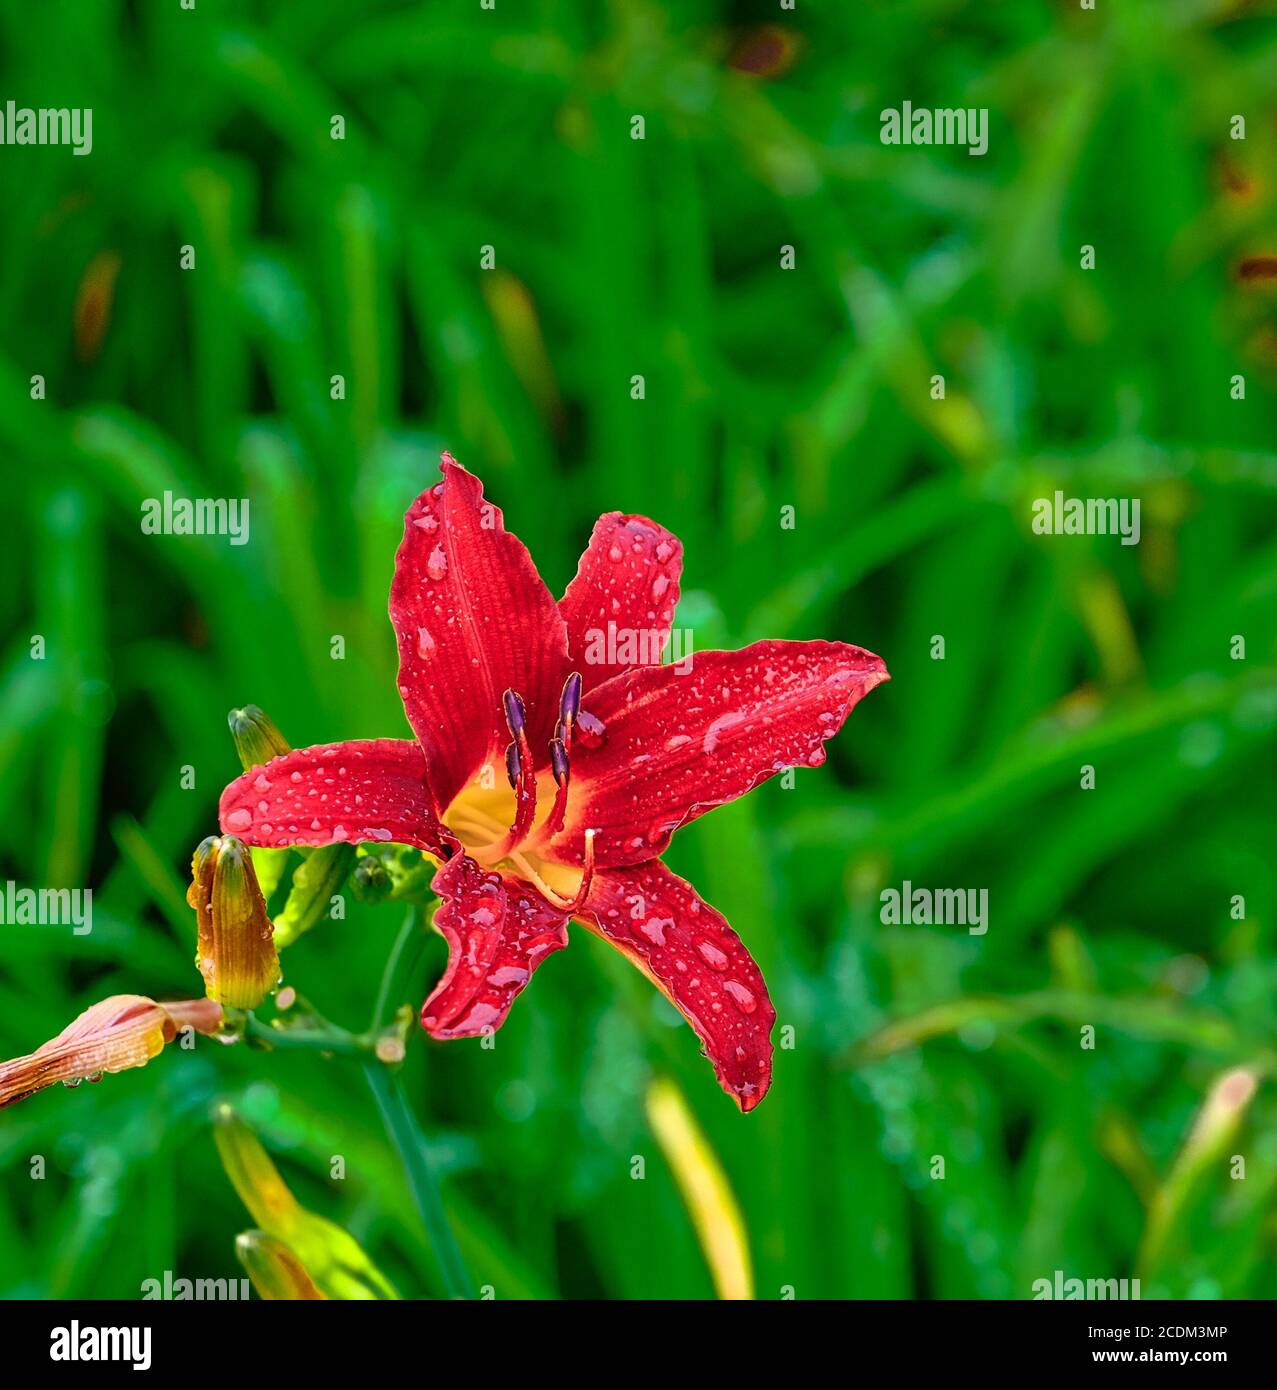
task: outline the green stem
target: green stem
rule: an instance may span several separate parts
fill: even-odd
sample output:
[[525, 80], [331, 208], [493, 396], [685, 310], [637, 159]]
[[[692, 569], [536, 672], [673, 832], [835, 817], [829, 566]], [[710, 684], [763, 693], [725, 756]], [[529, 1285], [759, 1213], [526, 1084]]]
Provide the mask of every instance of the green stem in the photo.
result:
[[383, 1024], [387, 1005], [401, 959], [418, 923], [418, 908], [412, 904], [408, 909], [386, 962], [378, 989], [369, 1032], [377, 1032]]
[[373, 1064], [365, 1067], [365, 1073], [388, 1133], [398, 1152], [416, 1204], [435, 1254], [444, 1288], [451, 1299], [473, 1299], [474, 1284], [466, 1267], [446, 1214], [439, 1185], [431, 1163], [425, 1138], [415, 1117], [407, 1104], [397, 1078], [383, 1066]]
[[245, 1022], [245, 1036], [268, 1044], [271, 1048], [313, 1050], [349, 1055], [361, 1055], [373, 1051], [376, 1040], [366, 1035], [358, 1035], [324, 1022], [320, 1027], [275, 1028], [262, 1022], [249, 1012]]

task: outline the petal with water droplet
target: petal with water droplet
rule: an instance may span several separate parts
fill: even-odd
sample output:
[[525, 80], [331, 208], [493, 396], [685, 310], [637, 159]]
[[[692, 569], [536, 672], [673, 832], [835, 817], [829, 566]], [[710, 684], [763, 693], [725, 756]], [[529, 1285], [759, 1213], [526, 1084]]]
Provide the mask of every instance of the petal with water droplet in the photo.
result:
[[614, 869], [598, 872], [581, 920], [635, 963], [686, 1017], [703, 1042], [721, 1085], [746, 1112], [760, 1102], [770, 1083], [772, 1048], [770, 1033], [776, 1017], [762, 975], [743, 943], [722, 916], [698, 896], [694, 888], [656, 860], [627, 869]]
[[674, 608], [678, 599], [682, 560], [682, 544], [669, 531], [644, 517], [613, 512], [599, 517], [575, 575], [558, 606], [567, 625], [570, 654], [587, 690], [636, 666], [658, 664], [668, 642]]
[[490, 1032], [501, 1026], [513, 1002], [544, 958], [567, 945], [566, 917], [520, 879], [483, 869], [465, 854], [457, 854], [435, 874], [431, 890], [444, 900], [435, 915], [435, 924], [449, 945], [449, 958], [445, 973], [422, 1007], [421, 1021], [428, 1034], [437, 1039], [468, 1037]]
[[836, 733], [860, 698], [889, 677], [883, 661], [872, 653], [842, 643], [763, 641], [739, 651], [707, 651], [696, 654], [693, 669], [681, 674], [675, 665], [636, 669], [597, 688], [586, 697], [589, 714], [606, 728], [606, 740], [581, 742], [572, 752], [573, 791], [564, 830], [549, 851], [562, 862], [581, 863], [585, 828], [596, 829], [596, 862], [604, 867], [642, 862], [663, 852], [675, 830], [706, 811], [737, 798], [786, 767], [819, 765], [825, 758], [824, 743]]
[[505, 747], [506, 737], [501, 699], [504, 689], [517, 690], [527, 704], [528, 735], [533, 747], [541, 750], [551, 737], [560, 693], [568, 668], [566, 629], [555, 604], [523, 543], [505, 529], [501, 511], [484, 498], [481, 482], [445, 453], [440, 464], [445, 480], [424, 492], [408, 510], [390, 593], [390, 616], [397, 635], [400, 659], [398, 684], [410, 725], [430, 756], [432, 783], [441, 806], [446, 806], [484, 763]]
[[416, 740], [379, 739], [310, 747], [292, 751], [268, 764], [272, 774], [270, 788], [263, 796], [256, 786], [255, 773], [246, 773], [228, 785], [222, 795], [218, 813], [224, 830], [251, 845], [277, 847], [292, 845], [318, 846], [341, 841], [393, 840], [438, 853], [445, 836], [437, 821], [426, 779], [426, 760]]

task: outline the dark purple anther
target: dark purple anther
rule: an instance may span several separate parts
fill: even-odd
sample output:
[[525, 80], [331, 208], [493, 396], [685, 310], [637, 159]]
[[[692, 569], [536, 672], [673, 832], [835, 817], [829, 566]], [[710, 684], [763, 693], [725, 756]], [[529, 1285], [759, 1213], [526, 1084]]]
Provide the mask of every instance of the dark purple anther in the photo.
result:
[[517, 739], [524, 729], [524, 708], [522, 700], [514, 691], [508, 689], [504, 692], [503, 699], [505, 718], [512, 736]]
[[569, 777], [569, 758], [563, 743], [560, 739], [556, 738], [550, 741], [549, 747], [552, 773], [557, 786], [563, 786]]
[[512, 788], [516, 788], [520, 779], [522, 768], [522, 762], [518, 747], [516, 742], [510, 742], [505, 752], [505, 760], [508, 779]]
[[576, 720], [580, 707], [582, 680], [579, 673], [573, 672], [568, 677], [563, 688], [560, 704], [560, 718], [565, 726], [569, 726]]

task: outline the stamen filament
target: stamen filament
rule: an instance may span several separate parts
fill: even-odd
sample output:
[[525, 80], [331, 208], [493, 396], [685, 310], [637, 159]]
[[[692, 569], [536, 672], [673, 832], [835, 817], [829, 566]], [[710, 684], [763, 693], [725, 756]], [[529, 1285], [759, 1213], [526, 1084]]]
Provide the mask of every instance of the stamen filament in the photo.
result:
[[594, 841], [595, 831], [591, 829], [585, 832], [585, 849], [582, 879], [575, 895], [569, 899], [550, 887], [522, 853], [512, 852], [507, 856], [537, 888], [548, 901], [565, 913], [574, 914], [582, 908], [587, 899], [592, 882], [595, 860]]
[[554, 801], [540, 832], [542, 839], [547, 840], [558, 834], [563, 828], [570, 785], [570, 778], [565, 776], [557, 787]]
[[519, 781], [515, 793], [516, 799], [515, 818], [508, 831], [499, 843], [491, 847], [487, 852], [497, 862], [504, 858], [527, 837], [535, 816], [537, 798], [536, 779], [531, 750], [524, 727], [520, 721], [516, 734], [519, 756]]
[[585, 903], [592, 885], [595, 863], [595, 853], [594, 842], [596, 833], [595, 829], [586, 829], [585, 834], [585, 843], [582, 879], [575, 896], [563, 909], [568, 912], [577, 912]]
[[[503, 696], [503, 711], [513, 740], [505, 752], [506, 769], [515, 795], [514, 819], [507, 830], [485, 812], [463, 802], [448, 822], [452, 828], [482, 842], [466, 850], [482, 866], [493, 867], [506, 860], [517, 867], [548, 901], [566, 913], [576, 912], [585, 902], [594, 872], [594, 830], [586, 830], [583, 871], [575, 895], [568, 898], [550, 886], [535, 867], [536, 857], [520, 852], [536, 821], [538, 794], [536, 771], [525, 725], [526, 716], [522, 700], [515, 690], [506, 690]], [[573, 728], [579, 715], [581, 678], [576, 672], [567, 678], [561, 698], [556, 736], [550, 743], [550, 771], [557, 786], [550, 810], [537, 835], [538, 841], [550, 840], [564, 828], [571, 778], [568, 752]]]
[[524, 855], [516, 851], [508, 856], [511, 862], [519, 868], [523, 874], [552, 905], [563, 909], [569, 900], [565, 899], [544, 880]]

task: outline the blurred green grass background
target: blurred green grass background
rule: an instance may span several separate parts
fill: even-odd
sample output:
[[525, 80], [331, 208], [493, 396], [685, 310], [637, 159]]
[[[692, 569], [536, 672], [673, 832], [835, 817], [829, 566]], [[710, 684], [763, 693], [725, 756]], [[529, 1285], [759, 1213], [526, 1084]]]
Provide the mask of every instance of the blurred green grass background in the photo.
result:
[[[601, 509], [648, 512], [686, 542], [685, 596], [677, 618], [702, 649], [770, 637], [850, 639], [884, 655], [895, 679], [856, 711], [823, 769], [763, 790], [681, 832], [671, 856], [758, 956], [793, 1048], [778, 1051], [773, 1092], [747, 1119], [719, 1092], [689, 1030], [626, 963], [581, 930], [516, 1005], [494, 1048], [414, 1040], [404, 1081], [431, 1135], [465, 1256], [498, 1296], [704, 1297], [713, 1291], [695, 1233], [643, 1112], [650, 1077], [674, 1076], [723, 1163], [745, 1213], [759, 1296], [1026, 1298], [1037, 1277], [1142, 1277], [1144, 1297], [1272, 1296], [1277, 1157], [1271, 1089], [1277, 710], [1277, 301], [1237, 274], [1241, 257], [1277, 253], [1277, 29], [1271, 4], [1130, 0], [1087, 13], [1065, 0], [746, 3], [297, 4], [71, 0], [0, 14], [2, 94], [24, 104], [94, 108], [92, 156], [54, 148], [0, 148], [0, 421], [9, 523], [0, 557], [0, 878], [95, 889], [93, 934], [37, 926], [0, 929], [0, 1056], [27, 1052], [108, 992], [196, 993], [184, 872], [237, 765], [224, 720], [230, 706], [259, 702], [294, 743], [405, 733], [385, 600], [403, 512], [447, 447], [478, 473], [559, 593]], [[0, 1118], [0, 1294], [134, 1298], [147, 1277], [237, 1276], [232, 1237], [249, 1224], [216, 1160], [208, 1109], [226, 1095], [254, 1122], [304, 1203], [352, 1229], [405, 1293], [438, 1294], [436, 1269], [370, 1097], [341, 1061], [204, 1046], [86, 1088], [37, 1096]], [[335, 1021], [361, 1027], [402, 913], [353, 903], [286, 954], [286, 977]], [[989, 153], [880, 145], [878, 111], [903, 102], [990, 109]], [[140, 503], [164, 493], [251, 499], [252, 543], [140, 534]], [[1143, 539], [1033, 536], [1030, 503], [1054, 492], [1142, 499]], [[989, 890], [989, 933], [880, 923], [878, 892], [903, 882]], [[1235, 1141], [1190, 1173], [1181, 1150], [1210, 1085], [1232, 1065], [1262, 1078]], [[439, 943], [412, 983], [418, 1004], [444, 963]]]

